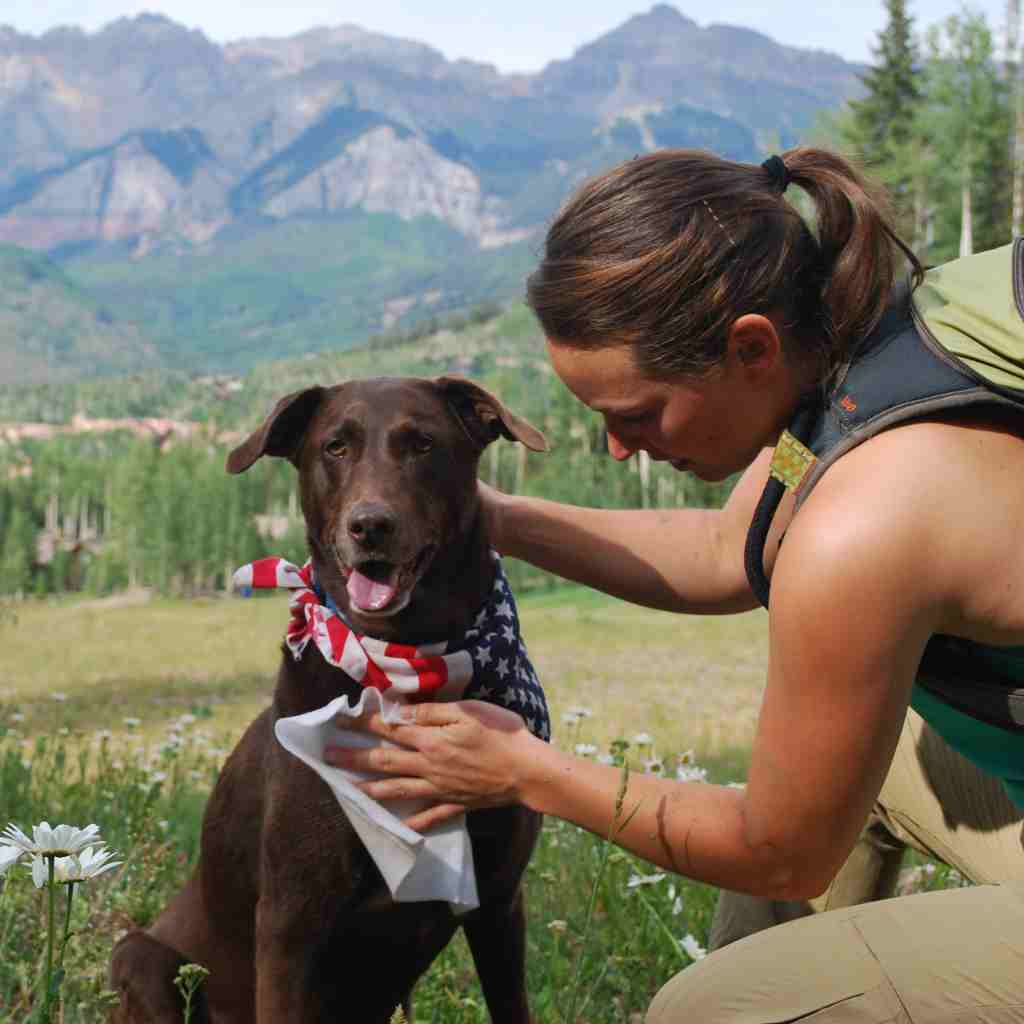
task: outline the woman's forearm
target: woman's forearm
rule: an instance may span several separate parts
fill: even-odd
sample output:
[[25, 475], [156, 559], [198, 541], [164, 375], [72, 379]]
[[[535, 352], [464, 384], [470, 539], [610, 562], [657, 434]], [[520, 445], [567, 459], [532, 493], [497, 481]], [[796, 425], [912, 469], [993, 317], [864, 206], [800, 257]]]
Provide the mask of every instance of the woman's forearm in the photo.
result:
[[532, 809], [569, 820], [656, 865], [701, 882], [772, 899], [795, 899], [816, 895], [816, 885], [796, 878], [792, 862], [773, 848], [753, 848], [745, 839], [744, 811], [746, 796], [744, 790], [698, 782], [680, 782], [648, 775], [629, 774], [626, 792], [621, 793], [622, 770], [573, 756], [538, 742], [526, 766], [520, 790], [521, 801]]
[[706, 509], [614, 510], [580, 507], [529, 497], [502, 495], [493, 518], [496, 545], [504, 555], [520, 558], [564, 578], [573, 580], [634, 603], [664, 610], [697, 614], [745, 611], [756, 604], [746, 584], [742, 561], [742, 547], [721, 537], [722, 511]]

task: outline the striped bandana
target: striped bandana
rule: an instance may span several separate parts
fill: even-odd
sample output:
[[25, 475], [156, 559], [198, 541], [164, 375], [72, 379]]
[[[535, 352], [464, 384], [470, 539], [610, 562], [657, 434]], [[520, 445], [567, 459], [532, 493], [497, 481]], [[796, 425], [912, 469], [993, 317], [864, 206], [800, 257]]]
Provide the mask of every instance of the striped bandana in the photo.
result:
[[326, 661], [363, 686], [376, 689], [395, 701], [414, 694], [429, 694], [435, 700], [479, 699], [502, 706], [519, 714], [533, 735], [550, 740], [550, 723], [545, 697], [522, 640], [514, 599], [497, 555], [494, 585], [478, 615], [457, 646], [442, 642], [417, 647], [391, 643], [354, 632], [326, 594], [319, 593], [310, 561], [301, 568], [277, 557], [261, 559], [237, 569], [233, 577], [234, 588], [247, 597], [253, 589], [290, 589], [291, 618], [286, 633], [286, 643], [295, 660], [300, 660], [311, 639]]

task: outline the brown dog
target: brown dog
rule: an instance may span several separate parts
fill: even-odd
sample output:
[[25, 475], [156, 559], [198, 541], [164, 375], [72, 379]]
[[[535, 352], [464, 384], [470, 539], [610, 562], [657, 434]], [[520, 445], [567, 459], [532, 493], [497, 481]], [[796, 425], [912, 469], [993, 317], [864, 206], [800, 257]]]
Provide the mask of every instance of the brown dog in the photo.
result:
[[[299, 662], [285, 649], [272, 706], [253, 722], [226, 763], [205, 812], [199, 864], [191, 880], [146, 932], [129, 933], [115, 947], [110, 976], [121, 1001], [112, 1018], [120, 1024], [179, 1024], [183, 1007], [172, 982], [180, 965], [192, 961], [210, 970], [193, 1023], [386, 1022], [461, 923], [465, 930], [492, 1019], [503, 1024], [528, 1024], [525, 984], [525, 924], [520, 882], [538, 833], [541, 818], [521, 806], [474, 812], [468, 816], [481, 906], [458, 920], [445, 902], [396, 903], [327, 786], [274, 740], [274, 721], [322, 707], [343, 693], [356, 702], [360, 687], [309, 644]], [[241, 473], [263, 455], [286, 457], [296, 465], [312, 563], [319, 582], [357, 632], [412, 646], [462, 635], [490, 590], [495, 572], [477, 498], [476, 464], [484, 447], [500, 435], [544, 451], [544, 437], [482, 388], [460, 378], [380, 379], [305, 390], [282, 398], [266, 422], [228, 457], [229, 472]]]

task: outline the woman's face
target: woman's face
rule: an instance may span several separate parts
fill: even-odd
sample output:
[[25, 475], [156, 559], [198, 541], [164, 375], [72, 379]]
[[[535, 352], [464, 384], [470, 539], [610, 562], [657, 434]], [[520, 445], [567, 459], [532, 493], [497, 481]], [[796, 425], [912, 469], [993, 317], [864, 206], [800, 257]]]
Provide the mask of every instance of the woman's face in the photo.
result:
[[581, 402], [604, 416], [610, 455], [622, 461], [638, 451], [646, 451], [653, 460], [670, 462], [677, 470], [692, 472], [704, 481], [720, 481], [748, 466], [765, 445], [773, 444], [788, 418], [788, 407], [772, 389], [764, 389], [761, 375], [751, 375], [742, 359], [732, 354], [708, 376], [698, 379], [684, 377], [669, 381], [651, 378], [638, 370], [628, 345], [583, 349], [548, 339], [548, 354], [555, 372]]

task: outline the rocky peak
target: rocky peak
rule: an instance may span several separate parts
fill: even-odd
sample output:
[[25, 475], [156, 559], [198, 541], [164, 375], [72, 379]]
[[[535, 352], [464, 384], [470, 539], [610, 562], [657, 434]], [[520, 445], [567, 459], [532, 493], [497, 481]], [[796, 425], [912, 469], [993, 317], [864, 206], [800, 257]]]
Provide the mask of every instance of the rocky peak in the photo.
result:
[[226, 58], [233, 62], [262, 58], [276, 65], [276, 74], [297, 74], [324, 61], [341, 62], [358, 61], [385, 64], [408, 74], [435, 74], [448, 63], [442, 54], [428, 45], [414, 41], [373, 33], [354, 25], [345, 24], [331, 27], [319, 26], [290, 37], [241, 39], [227, 44], [224, 49]]

